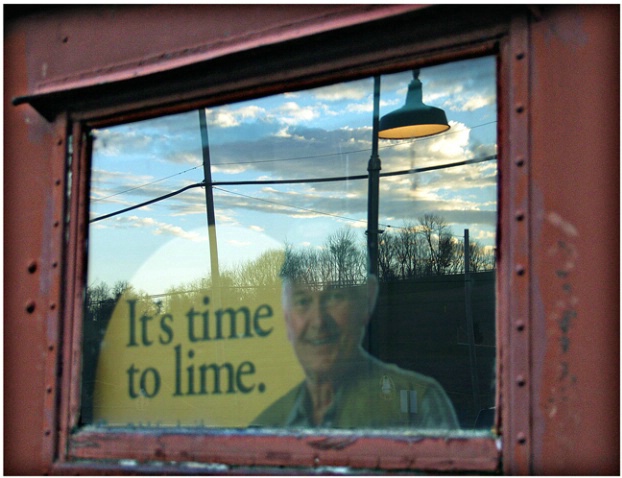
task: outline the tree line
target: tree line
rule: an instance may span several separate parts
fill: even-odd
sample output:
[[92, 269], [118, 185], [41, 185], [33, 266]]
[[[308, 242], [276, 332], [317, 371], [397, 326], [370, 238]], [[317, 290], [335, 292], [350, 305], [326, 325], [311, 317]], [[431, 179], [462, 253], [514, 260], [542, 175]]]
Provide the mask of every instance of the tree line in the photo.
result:
[[[396, 231], [386, 231], [380, 236], [378, 256], [380, 281], [404, 280], [429, 276], [435, 276], [465, 273], [465, 244], [464, 237], [455, 236], [451, 228], [442, 216], [434, 214], [426, 214], [419, 219], [417, 224], [409, 224]], [[479, 241], [469, 240], [469, 272], [481, 272], [495, 269], [495, 257], [493, 251], [484, 247]]]
[[[234, 291], [236, 301], [248, 301], [254, 299], [257, 291], [280, 288], [280, 276], [296, 273], [298, 278], [308, 283], [345, 285], [364, 282], [367, 275], [367, 250], [365, 235], [357, 236], [352, 229], [345, 228], [335, 232], [328, 237], [322, 247], [297, 249], [286, 243], [284, 250], [268, 250], [254, 260], [220, 272], [217, 284], [207, 277], [170, 288], [159, 297], [151, 297], [142, 291], [135, 291], [129, 283], [121, 281], [111, 287], [103, 282], [86, 288], [86, 315], [97, 322], [99, 318], [105, 321], [110, 315], [118, 299], [123, 295], [141, 299], [150, 299], [154, 308], [169, 308], [193, 300], [197, 292], [210, 289], [216, 284], [220, 290]], [[464, 257], [465, 247], [464, 238], [456, 235], [443, 217], [435, 214], [425, 214], [415, 223], [407, 224], [400, 228], [388, 229], [381, 234], [378, 243], [378, 278], [380, 282], [402, 281], [434, 276], [461, 274], [465, 269]], [[494, 252], [474, 240], [469, 240], [469, 271], [475, 273], [495, 269]]]

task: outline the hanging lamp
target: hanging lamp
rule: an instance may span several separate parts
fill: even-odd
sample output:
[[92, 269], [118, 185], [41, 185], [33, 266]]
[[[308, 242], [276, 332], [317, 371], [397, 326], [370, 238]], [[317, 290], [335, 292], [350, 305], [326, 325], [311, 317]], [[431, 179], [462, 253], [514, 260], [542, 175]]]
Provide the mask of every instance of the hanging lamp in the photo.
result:
[[424, 104], [422, 100], [422, 84], [419, 78], [420, 69], [417, 69], [413, 71], [413, 79], [409, 86], [405, 104], [400, 108], [392, 112], [385, 115], [380, 119], [378, 137], [385, 139], [403, 139], [430, 136], [447, 131], [450, 127], [445, 113], [442, 109]]

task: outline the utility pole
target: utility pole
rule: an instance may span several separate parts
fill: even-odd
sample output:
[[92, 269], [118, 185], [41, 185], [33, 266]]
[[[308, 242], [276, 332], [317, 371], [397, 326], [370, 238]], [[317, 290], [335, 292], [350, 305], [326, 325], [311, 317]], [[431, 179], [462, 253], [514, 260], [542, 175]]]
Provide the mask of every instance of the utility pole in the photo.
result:
[[203, 163], [207, 217], [208, 233], [210, 252], [210, 260], [212, 284], [214, 292], [220, 284], [218, 257], [218, 251], [215, 222], [215, 216], [213, 195], [211, 171], [211, 163], [206, 116], [205, 108], [199, 108], [199, 115], [201, 135]]

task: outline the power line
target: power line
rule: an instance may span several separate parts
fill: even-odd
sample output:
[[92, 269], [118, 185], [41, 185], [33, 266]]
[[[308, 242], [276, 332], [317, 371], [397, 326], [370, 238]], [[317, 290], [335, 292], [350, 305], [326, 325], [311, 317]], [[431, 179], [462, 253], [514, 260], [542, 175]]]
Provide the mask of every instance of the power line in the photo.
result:
[[118, 192], [104, 197], [91, 199], [91, 202], [95, 202], [104, 200], [122, 194], [136, 190], [171, 178], [199, 168], [200, 166], [195, 166], [195, 167], [173, 174], [169, 176], [158, 179], [141, 185], [133, 187], [129, 189]]
[[201, 187], [205, 185], [203, 181], [200, 183], [196, 183], [185, 187], [178, 190], [142, 203], [119, 210], [105, 215], [99, 216], [89, 221], [91, 223], [95, 222], [115, 216], [150, 204], [172, 197], [192, 188]]
[[[363, 153], [367, 153], [372, 150], [368, 148], [359, 150], [343, 151], [333, 153], [329, 153], [318, 155], [303, 156], [290, 158], [280, 158], [263, 160], [249, 161], [233, 161], [229, 162], [213, 163], [214, 166], [227, 165], [225, 166], [251, 164], [262, 164], [276, 162], [316, 159], [343, 155]], [[185, 173], [203, 167], [199, 165], [169, 176], [165, 177], [137, 186], [101, 198], [91, 199], [92, 202], [101, 201], [112, 197], [139, 189]], [[395, 141], [392, 144], [378, 148], [384, 150], [415, 142], [415, 139]], [[468, 128], [470, 130], [496, 123], [498, 121], [493, 121], [485, 123]], [[454, 134], [460, 133], [463, 130], [445, 132], [436, 138], [441, 136], [445, 137]], [[416, 138], [417, 143], [435, 138], [430, 137]]]
[[[212, 187], [238, 185], [263, 185], [286, 184], [330, 182], [367, 179], [369, 175], [358, 175], [353, 176], [321, 178], [279, 180], [229, 181], [219, 181], [210, 183]], [[491, 160], [497, 159], [496, 155], [478, 158], [446, 164], [385, 173], [381, 173], [379, 177], [385, 177], [409, 174], [413, 174], [473, 164]], [[94, 218], [89, 221], [91, 223], [112, 217], [174, 196], [193, 188], [206, 186], [205, 180], [185, 187], [175, 191], [141, 203], [107, 214]]]
[[[213, 188], [226, 193], [243, 197], [276, 205], [292, 209], [304, 211], [322, 215], [327, 216], [333, 217], [346, 220], [353, 222], [361, 222], [365, 223], [366, 220], [350, 218], [348, 217], [330, 213], [315, 210], [296, 206], [288, 205], [273, 201], [262, 198], [247, 195], [231, 191], [218, 187]], [[385, 227], [392, 227], [388, 226], [382, 225]]]

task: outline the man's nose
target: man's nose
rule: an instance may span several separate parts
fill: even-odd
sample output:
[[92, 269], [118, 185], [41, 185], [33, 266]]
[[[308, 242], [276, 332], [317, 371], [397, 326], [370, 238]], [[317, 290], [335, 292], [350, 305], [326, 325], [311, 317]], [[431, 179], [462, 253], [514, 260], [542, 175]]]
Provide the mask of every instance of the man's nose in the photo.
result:
[[308, 317], [310, 325], [317, 327], [322, 327], [326, 322], [329, 318], [329, 314], [325, 302], [318, 297], [313, 300], [311, 307], [308, 312]]

